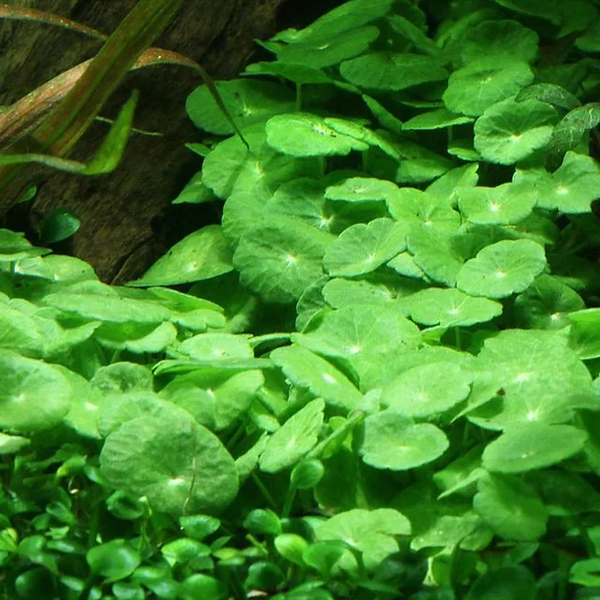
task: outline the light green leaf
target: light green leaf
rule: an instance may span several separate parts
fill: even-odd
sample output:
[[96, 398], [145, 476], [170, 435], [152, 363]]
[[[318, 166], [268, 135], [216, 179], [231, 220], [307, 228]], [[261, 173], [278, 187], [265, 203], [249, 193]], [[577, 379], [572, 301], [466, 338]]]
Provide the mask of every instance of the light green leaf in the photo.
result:
[[334, 185], [328, 186], [325, 191], [325, 198], [335, 201], [354, 202], [377, 201], [384, 201], [398, 193], [400, 188], [392, 182], [374, 178], [364, 177], [350, 177], [342, 180]]
[[568, 317], [571, 327], [569, 333], [572, 347], [575, 349], [579, 357], [584, 360], [600, 357], [600, 308], [592, 308], [584, 309], [569, 314]]
[[[493, 387], [491, 395], [501, 387], [504, 393], [480, 408], [469, 413], [468, 417], [483, 428], [502, 429], [533, 422], [564, 423], [571, 420], [575, 409], [582, 406], [599, 406], [591, 385], [591, 375], [585, 366], [578, 358], [574, 350], [569, 347], [567, 338], [560, 331], [528, 330], [506, 330], [485, 341], [484, 346], [477, 359], [477, 363], [490, 375]], [[475, 388], [480, 377], [474, 372]]]
[[0, 263], [16, 261], [27, 258], [41, 256], [49, 253], [50, 251], [46, 249], [34, 247], [26, 239], [24, 234], [5, 229], [0, 229]]
[[484, 57], [473, 60], [466, 66], [459, 69], [450, 76], [447, 89], [442, 96], [446, 107], [450, 112], [476, 116], [482, 115], [488, 107], [517, 93], [522, 88], [532, 83], [534, 78], [533, 72], [525, 61], [499, 57]]
[[388, 197], [388, 209], [393, 218], [409, 225], [410, 234], [417, 231], [417, 226], [429, 232], [452, 233], [458, 231], [461, 221], [460, 214], [454, 210], [448, 205], [426, 192], [405, 186], [395, 194]]
[[96, 339], [104, 346], [113, 350], [127, 350], [136, 354], [153, 353], [163, 352], [169, 346], [174, 343], [177, 337], [177, 330], [171, 322], [164, 322], [159, 325], [144, 323], [105, 323], [99, 326], [95, 333]]
[[543, 270], [546, 266], [545, 252], [542, 246], [530, 240], [505, 240], [485, 247], [478, 253], [476, 257], [466, 262], [458, 273], [456, 283], [457, 288], [471, 295], [492, 298], [502, 298], [526, 289]]
[[3, 375], [0, 379], [0, 427], [10, 432], [21, 433], [35, 432], [54, 427], [61, 422], [69, 410], [72, 391], [70, 383], [57, 368], [40, 361], [22, 357], [15, 353], [2, 350], [0, 354], [0, 371]]
[[342, 276], [351, 277], [368, 273], [373, 271], [406, 248], [406, 227], [402, 224], [387, 218], [373, 220], [367, 224], [360, 223], [353, 225], [344, 231], [327, 247], [324, 257], [323, 264], [330, 276]]
[[429, 278], [447, 286], [454, 286], [458, 275], [461, 271], [467, 259], [472, 258], [485, 243], [479, 235], [464, 233], [449, 235], [422, 228], [408, 234], [408, 249], [414, 256], [414, 262]]
[[298, 299], [306, 287], [323, 275], [322, 261], [327, 247], [333, 240], [333, 236], [293, 219], [280, 218], [271, 220], [247, 233], [242, 237], [233, 257], [233, 263], [240, 274], [241, 282], [259, 295], [267, 302], [280, 303], [289, 303]]
[[235, 497], [238, 491], [238, 478], [233, 459], [216, 436], [197, 423], [182, 410], [174, 408], [157, 419], [147, 415], [127, 422], [107, 437], [100, 456], [101, 472], [112, 485], [139, 495], [145, 495], [155, 510], [170, 513], [177, 516], [202, 512], [217, 512], [224, 509]]
[[393, 30], [405, 39], [418, 50], [426, 54], [434, 56], [440, 54], [440, 49], [432, 39], [428, 37], [424, 31], [408, 19], [397, 14], [388, 15], [387, 21], [391, 24]]
[[214, 431], [220, 431], [230, 426], [245, 414], [257, 397], [257, 392], [265, 381], [261, 371], [253, 369], [250, 363], [245, 370], [241, 365], [240, 369], [227, 369], [228, 358], [204, 361], [205, 366], [186, 374], [178, 375], [160, 391], [160, 396], [181, 407], [193, 415], [197, 422]]
[[548, 104], [535, 100], [529, 100], [518, 102], [511, 97], [490, 106], [477, 121], [474, 128], [475, 135], [474, 142], [474, 147], [487, 162], [506, 164], [512, 164], [530, 155], [535, 151], [547, 145], [553, 133], [553, 127], [557, 117], [556, 111]]
[[168, 252], [149, 268], [141, 278], [127, 284], [133, 286], [160, 286], [177, 285], [215, 277], [233, 270], [232, 259], [232, 249], [225, 238], [219, 225], [209, 225], [194, 232], [173, 246]]
[[277, 60], [283, 63], [303, 65], [317, 69], [331, 66], [363, 53], [380, 35], [379, 29], [371, 25], [365, 25], [343, 32], [330, 34], [326, 39], [315, 39], [302, 42], [296, 42], [280, 48], [277, 53]]
[[457, 197], [456, 190], [460, 188], [476, 186], [479, 179], [478, 172], [479, 164], [472, 164], [455, 168], [447, 172], [427, 187], [425, 191], [431, 196], [435, 197], [440, 202], [452, 206], [457, 205]]
[[462, 62], [467, 63], [484, 57], [522, 60], [532, 64], [537, 58], [539, 37], [534, 31], [523, 26], [518, 21], [505, 19], [484, 20], [467, 32], [461, 54]]
[[[411, 531], [411, 525], [407, 518], [396, 510], [389, 508], [381, 508], [373, 510], [355, 509], [340, 513], [324, 521], [316, 527], [315, 533], [317, 540], [340, 540], [362, 553], [362, 557], [367, 570], [373, 570], [389, 555], [398, 552], [399, 546], [395, 537], [409, 535]], [[345, 558], [352, 565], [356, 564], [346, 552]]]
[[421, 418], [445, 412], [466, 399], [470, 392], [471, 378], [467, 372], [457, 368], [456, 363], [446, 362], [436, 362], [414, 367], [407, 370], [397, 377], [383, 389], [380, 399], [381, 404], [400, 414], [409, 417]]
[[332, 127], [327, 125], [324, 118], [305, 113], [292, 113], [274, 116], [266, 123], [267, 143], [274, 149], [286, 155], [298, 157], [306, 157], [326, 155], [348, 155], [352, 150], [363, 151], [368, 149], [368, 144], [349, 135], [340, 134]]
[[[157, 325], [169, 320], [172, 315], [171, 311], [157, 302], [150, 301], [151, 296], [150, 292], [139, 292], [125, 288], [110, 287], [96, 282], [89, 282], [94, 285], [84, 287], [71, 287], [44, 297], [44, 303], [72, 315], [77, 315], [86, 319], [126, 325], [141, 324], [150, 324]], [[138, 292], [139, 296], [133, 293]]]
[[250, 127], [243, 133], [250, 146], [250, 150], [238, 136], [229, 138], [216, 145], [204, 159], [202, 171], [202, 180], [219, 198], [226, 199], [234, 193], [256, 193], [257, 189], [263, 188], [271, 195], [280, 184], [295, 178], [306, 176], [320, 176], [322, 168], [317, 161], [310, 159], [298, 159], [282, 155], [267, 144], [264, 122]]
[[408, 311], [412, 320], [423, 325], [432, 326], [438, 325], [444, 327], [468, 326], [478, 323], [484, 323], [502, 314], [502, 305], [498, 302], [485, 298], [475, 298], [456, 289], [448, 289], [430, 288], [413, 294], [404, 300], [403, 305]]
[[208, 188], [204, 183], [202, 179], [202, 171], [198, 171], [192, 178], [172, 202], [172, 204], [182, 204], [186, 203], [193, 204], [200, 204], [214, 201], [218, 199], [211, 189]]
[[273, 473], [289, 468], [299, 462], [317, 443], [319, 434], [323, 425], [325, 402], [319, 398], [310, 402], [286, 421], [269, 439], [259, 461], [259, 465], [262, 471]]
[[546, 525], [548, 518], [546, 510], [539, 496], [519, 479], [513, 476], [489, 474], [479, 479], [478, 486], [478, 491], [473, 500], [473, 506], [477, 512], [499, 537], [513, 541], [534, 541], [540, 538], [546, 531]]
[[538, 195], [535, 190], [526, 185], [515, 183], [506, 183], [495, 187], [459, 187], [456, 191], [460, 210], [463, 216], [472, 223], [484, 225], [507, 225], [520, 222], [532, 212], [536, 204]]
[[498, 438], [487, 446], [483, 454], [483, 466], [489, 471], [507, 473], [517, 473], [549, 467], [565, 459], [582, 450], [588, 436], [585, 432], [570, 425], [553, 425], [539, 422], [525, 424], [507, 430]]
[[296, 345], [276, 349], [270, 354], [274, 363], [281, 368], [286, 377], [296, 385], [308, 389], [316, 396], [321, 397], [329, 404], [335, 407], [350, 410], [359, 406], [362, 401], [362, 395], [346, 376], [327, 361], [306, 349]]
[[404, 470], [412, 469], [431, 462], [441, 456], [448, 448], [449, 442], [444, 432], [433, 424], [425, 423], [416, 424], [410, 419], [393, 409], [389, 409], [369, 416], [365, 420], [364, 440], [360, 452], [365, 463], [379, 469]]
[[277, 34], [272, 40], [289, 43], [308, 43], [321, 40], [327, 40], [333, 35], [353, 29], [372, 22], [386, 15], [394, 4], [393, 0], [351, 0], [333, 9], [302, 30], [288, 29]]
[[474, 118], [466, 116], [452, 113], [445, 108], [441, 108], [433, 111], [421, 113], [405, 122], [402, 127], [403, 130], [432, 130], [454, 126], [473, 122]]
[[225, 333], [204, 333], [185, 339], [177, 348], [177, 352], [185, 354], [194, 360], [214, 360], [217, 367], [219, 360], [231, 358], [254, 358], [254, 353], [246, 335], [236, 335]]
[[416, 348], [421, 342], [421, 335], [417, 327], [403, 316], [397, 306], [389, 305], [379, 305], [375, 311], [373, 304], [360, 303], [347, 305], [343, 308], [325, 313], [321, 319], [305, 333], [292, 335], [292, 340], [317, 354], [346, 361], [357, 373], [362, 391], [382, 386], [389, 378], [388, 372], [392, 367], [388, 360], [388, 356], [400, 356], [405, 352]]
[[[276, 114], [293, 110], [295, 103], [294, 94], [286, 86], [271, 82], [247, 79], [235, 79], [229, 81], [219, 82], [215, 84], [223, 102], [234, 121], [242, 129], [257, 122], [264, 121]], [[218, 135], [228, 135], [234, 133], [233, 126], [216, 102], [211, 92], [206, 85], [201, 85], [192, 92], [186, 101], [186, 109], [190, 118], [199, 129]]]
[[[260, 75], [270, 75], [276, 77], [284, 78], [299, 85], [314, 84], [326, 84], [332, 82], [331, 78], [321, 70], [301, 64], [274, 62], [259, 62], [248, 65], [243, 74]], [[283, 112], [289, 112], [288, 108]]]
[[538, 193], [537, 203], [539, 207], [551, 210], [558, 210], [564, 213], [581, 213], [590, 212], [591, 201], [598, 198], [598, 190], [600, 186], [600, 165], [591, 157], [578, 154], [571, 152], [567, 152], [560, 167], [553, 173], [538, 169], [516, 171], [514, 181], [528, 185]]
[[394, 53], [377, 52], [375, 53], [368, 53], [353, 59], [343, 62], [340, 67], [340, 73], [347, 81], [361, 88], [396, 91], [402, 90], [425, 83], [445, 80], [448, 74], [437, 58], [407, 53], [400, 54]]

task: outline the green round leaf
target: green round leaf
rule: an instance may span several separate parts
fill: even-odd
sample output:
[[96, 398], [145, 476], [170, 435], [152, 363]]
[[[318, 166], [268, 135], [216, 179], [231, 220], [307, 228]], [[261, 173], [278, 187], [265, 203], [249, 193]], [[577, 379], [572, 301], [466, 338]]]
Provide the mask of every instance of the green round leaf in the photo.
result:
[[291, 485], [297, 489], [311, 489], [317, 485], [324, 475], [325, 469], [321, 461], [314, 459], [299, 462], [292, 471], [290, 478]]
[[534, 75], [526, 61], [497, 57], [483, 57], [472, 61], [466, 66], [457, 70], [450, 76], [447, 89], [442, 96], [446, 107], [450, 112], [475, 116], [481, 115], [488, 107], [517, 93], [521, 88], [533, 83]]
[[537, 193], [528, 186], [516, 183], [507, 183], [492, 188], [484, 187], [466, 187], [458, 188], [456, 192], [461, 213], [472, 223], [486, 225], [507, 225], [520, 222], [531, 213], [537, 202]]
[[378, 52], [366, 54], [342, 63], [340, 67], [340, 73], [346, 80], [354, 85], [364, 88], [397, 91], [425, 83], [446, 80], [447, 73], [437, 58], [418, 54], [403, 53], [403, 54]]
[[538, 495], [520, 479], [514, 476], [489, 474], [479, 478], [478, 485], [478, 491], [473, 500], [473, 507], [496, 534], [505, 539], [516, 541], [535, 541], [545, 534], [548, 515], [545, 507]]
[[341, 134], [325, 122], [324, 118], [305, 113], [292, 113], [274, 116], [266, 123], [267, 143], [274, 149], [284, 154], [297, 157], [303, 157], [327, 155], [348, 155], [352, 150], [363, 151], [368, 149], [368, 144], [349, 135]]
[[[229, 81], [219, 82], [215, 84], [225, 107], [238, 126], [242, 129], [257, 122], [264, 121], [276, 114], [293, 110], [295, 104], [293, 92], [284, 86], [276, 83], [251, 79], [235, 79]], [[222, 110], [217, 104], [207, 85], [201, 85], [192, 92], [186, 101], [186, 109], [190, 118], [198, 128], [217, 135], [226, 135], [235, 133], [233, 127]]]
[[353, 225], [341, 233], [339, 237], [329, 245], [325, 253], [323, 263], [330, 276], [340, 276], [351, 277], [371, 272], [401, 252], [406, 248], [406, 228], [403, 224], [388, 218], [382, 218], [371, 221], [367, 224], [360, 223]]
[[195, 573], [184, 580], [181, 586], [181, 594], [179, 597], [183, 600], [195, 600], [201, 598], [204, 600], [226, 600], [228, 596], [227, 590], [223, 582], [203, 573]]
[[128, 545], [126, 541], [121, 539], [117, 539], [92, 548], [87, 552], [86, 559], [92, 572], [105, 578], [109, 581], [117, 581], [125, 578], [132, 574], [137, 567], [141, 564], [141, 557], [138, 552]]
[[461, 53], [461, 59], [466, 63], [485, 57], [496, 58], [500, 57], [526, 61], [531, 63], [537, 58], [539, 36], [533, 31], [521, 25], [518, 21], [494, 19], [481, 22], [467, 32]]
[[79, 229], [82, 221], [72, 212], [66, 209], [55, 209], [46, 216], [40, 227], [40, 242], [44, 244], [53, 244], [64, 240], [75, 234]]
[[456, 289], [448, 289], [431, 288], [417, 292], [408, 297], [404, 303], [408, 310], [412, 320], [423, 325], [432, 326], [438, 325], [443, 327], [468, 326], [489, 321], [502, 313], [502, 305], [498, 302], [484, 298], [475, 298]]
[[456, 283], [457, 288], [471, 295], [492, 298], [502, 298], [526, 289], [543, 270], [547, 266], [543, 246], [527, 239], [514, 241], [510, 240], [501, 241], [486, 247], [478, 253], [475, 258], [467, 261], [459, 271]]
[[325, 39], [311, 40], [290, 44], [281, 48], [277, 53], [277, 58], [279, 62], [304, 65], [314, 68], [323, 68], [338, 64], [342, 61], [363, 53], [380, 35], [379, 29], [370, 25], [366, 25], [336, 34], [330, 35]]
[[470, 392], [471, 377], [454, 363], [448, 362], [436, 362], [410, 368], [404, 372], [383, 389], [380, 399], [382, 405], [408, 417], [425, 417], [445, 412], [466, 399]]
[[483, 454], [483, 466], [490, 471], [509, 473], [518, 473], [551, 466], [581, 451], [587, 439], [587, 433], [570, 425], [552, 425], [544, 423], [529, 423], [505, 431], [499, 438], [487, 446]]
[[422, 113], [405, 122], [402, 127], [403, 130], [432, 130], [470, 123], [473, 121], [473, 118], [462, 115], [452, 113], [446, 109], [442, 108], [429, 112]]
[[570, 287], [553, 276], [542, 274], [521, 294], [515, 299], [514, 308], [516, 323], [520, 326], [527, 329], [537, 328], [542, 329], [558, 329], [569, 325], [569, 313], [585, 309], [585, 304], [582, 298]]
[[535, 100], [529, 100], [521, 102], [508, 98], [489, 107], [476, 122], [474, 128], [475, 135], [474, 142], [474, 147], [481, 155], [483, 159], [489, 162], [509, 165], [523, 159], [530, 155], [535, 151], [546, 146], [552, 136], [553, 128], [557, 118], [556, 111], [548, 104]]
[[260, 469], [266, 472], [276, 472], [290, 467], [298, 462], [316, 445], [323, 422], [323, 411], [326, 403], [321, 399], [317, 399], [310, 402], [286, 421], [270, 438], [259, 461]]
[[328, 403], [335, 407], [351, 410], [359, 405], [362, 401], [362, 395], [346, 376], [327, 361], [306, 349], [296, 345], [275, 349], [270, 355], [273, 361], [293, 383], [301, 387], [307, 388], [315, 395], [321, 397]]
[[24, 433], [40, 431], [54, 427], [61, 422], [69, 410], [72, 391], [71, 385], [59, 369], [40, 361], [22, 357], [9, 351], [0, 351], [0, 416], [0, 427], [11, 432]]
[[136, 286], [160, 286], [177, 285], [215, 277], [233, 270], [231, 247], [225, 238], [219, 225], [210, 225], [200, 229], [189, 235], [175, 245], [155, 263], [150, 267], [142, 277], [128, 284]]
[[100, 456], [102, 473], [113, 486], [146, 496], [155, 510], [166, 512], [179, 516], [183, 513], [214, 512], [224, 509], [234, 498], [238, 490], [238, 479], [233, 459], [216, 436], [193, 420], [187, 413], [173, 406], [170, 412], [165, 411], [159, 419], [151, 416], [138, 418], [127, 422], [107, 437]]
[[323, 275], [322, 262], [326, 247], [334, 238], [328, 234], [295, 220], [279, 218], [257, 227], [243, 236], [234, 254], [233, 263], [240, 273], [241, 282], [262, 297], [265, 301], [275, 303], [286, 303], [295, 301], [300, 297], [306, 287]]
[[[399, 546], [394, 536], [410, 534], [411, 528], [409, 521], [405, 516], [396, 510], [388, 508], [380, 508], [375, 510], [355, 509], [340, 513], [324, 521], [317, 526], [315, 533], [318, 541], [339, 540], [362, 553], [365, 566], [368, 570], [372, 570], [380, 564], [388, 556], [398, 551]], [[324, 557], [321, 551], [318, 563], [323, 564]], [[315, 553], [310, 553], [316, 559]]]
[[443, 454], [449, 446], [448, 440], [442, 430], [432, 424], [427, 423], [415, 424], [403, 414], [392, 409], [371, 415], [365, 420], [364, 441], [360, 451], [365, 463], [379, 469], [404, 470], [412, 469], [431, 462]]
[[591, 202], [598, 198], [598, 191], [600, 184], [600, 166], [592, 157], [582, 155], [569, 151], [565, 156], [562, 164], [554, 173], [550, 173], [545, 170], [533, 169], [516, 172], [514, 180], [529, 186], [537, 192], [537, 204], [542, 208], [561, 211], [568, 214], [577, 213], [586, 213], [591, 211]]

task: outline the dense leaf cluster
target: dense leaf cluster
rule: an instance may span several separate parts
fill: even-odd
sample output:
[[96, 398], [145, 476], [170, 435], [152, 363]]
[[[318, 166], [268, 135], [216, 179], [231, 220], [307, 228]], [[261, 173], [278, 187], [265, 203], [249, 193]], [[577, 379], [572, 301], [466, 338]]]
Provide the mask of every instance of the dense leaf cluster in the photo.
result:
[[249, 66], [241, 79], [217, 84], [223, 101], [244, 136], [240, 138], [205, 86], [188, 97], [188, 115], [207, 135], [204, 143], [189, 146], [204, 158], [202, 168], [175, 202], [222, 204], [222, 224], [203, 227], [177, 244], [140, 279], [123, 288], [103, 285], [84, 262], [36, 249], [16, 233], [0, 229], [0, 470], [4, 486], [0, 500], [0, 583], [7, 598], [129, 599], [166, 598], [219, 600], [264, 597], [291, 600], [354, 598], [378, 600], [560, 600], [595, 597], [600, 591], [600, 468], [599, 387], [600, 329], [598, 252], [600, 228], [592, 209], [600, 188], [597, 139], [600, 36], [597, 3], [585, 0], [458, 1], [350, 0], [302, 31], [286, 30], [263, 44], [276, 58]]

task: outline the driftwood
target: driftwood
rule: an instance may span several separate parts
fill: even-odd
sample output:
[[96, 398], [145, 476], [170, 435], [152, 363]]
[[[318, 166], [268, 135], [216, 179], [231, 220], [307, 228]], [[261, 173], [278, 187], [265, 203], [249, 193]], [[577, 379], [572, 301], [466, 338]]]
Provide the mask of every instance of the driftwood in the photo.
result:
[[[138, 277], [175, 241], [216, 216], [205, 205], [170, 207], [170, 202], [200, 165], [198, 157], [184, 148], [183, 143], [200, 140], [199, 134], [185, 115], [185, 98], [201, 81], [194, 72], [181, 66], [154, 66], [131, 74], [103, 112], [103, 117], [114, 117], [133, 89], [141, 90], [134, 124], [136, 128], [163, 133], [163, 137], [132, 134], [122, 164], [108, 176], [85, 178], [45, 171], [45, 179], [25, 219], [20, 208], [10, 213], [6, 225], [21, 230], [28, 224], [33, 228], [28, 232], [32, 238], [40, 221], [55, 208], [67, 208], [82, 218], [82, 227], [70, 242], [70, 252], [92, 264], [103, 281], [119, 283]], [[249, 60], [256, 47], [254, 39], [269, 37], [276, 29], [276, 16], [286, 0], [188, 0], [168, 30], [154, 45], [181, 53], [199, 62], [216, 79], [234, 78]], [[99, 42], [76, 33], [37, 23], [0, 21], [0, 105], [11, 104], [51, 78], [92, 56], [99, 47]], [[109, 34], [132, 6], [135, 0], [8, 0], [9, 5], [34, 8], [63, 15]], [[77, 146], [73, 157], [85, 161], [92, 155], [109, 128], [105, 123], [94, 124]]]

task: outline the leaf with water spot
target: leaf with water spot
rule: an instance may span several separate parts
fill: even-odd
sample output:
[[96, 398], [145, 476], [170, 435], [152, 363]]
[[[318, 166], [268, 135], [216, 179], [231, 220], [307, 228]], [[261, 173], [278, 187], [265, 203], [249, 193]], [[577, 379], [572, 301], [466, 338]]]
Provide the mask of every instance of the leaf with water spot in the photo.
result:
[[529, 156], [535, 151], [540, 149], [547, 145], [550, 140], [557, 117], [555, 109], [546, 103], [535, 100], [529, 100], [518, 102], [512, 97], [489, 106], [476, 122], [474, 128], [474, 147], [485, 161], [507, 165], [512, 164]]
[[518, 473], [550, 467], [560, 462], [582, 450], [588, 436], [584, 431], [570, 425], [561, 425], [542, 423], [528, 423], [508, 429], [502, 435], [487, 446], [483, 454], [483, 465], [488, 471], [506, 473]]
[[327, 124], [325, 118], [306, 113], [290, 113], [272, 117], [267, 123], [266, 128], [268, 144], [275, 150], [289, 156], [298, 157], [305, 157], [337, 155], [346, 155], [353, 151], [364, 151], [368, 149], [369, 145], [353, 136], [340, 133], [333, 127]]
[[475, 258], [468, 260], [462, 267], [457, 276], [456, 287], [468, 294], [496, 299], [506, 297], [518, 292], [525, 290], [546, 267], [544, 248], [539, 244], [530, 240], [525, 239], [516, 241], [506, 240], [487, 246], [480, 251]]
[[315, 399], [306, 405], [286, 421], [269, 439], [259, 461], [259, 465], [262, 471], [273, 473], [289, 468], [299, 462], [317, 443], [319, 434], [323, 424], [325, 403], [322, 399]]
[[351, 410], [359, 406], [362, 401], [362, 395], [346, 376], [329, 362], [310, 351], [297, 345], [275, 349], [271, 354], [271, 358], [276, 365], [281, 368], [286, 377], [293, 383], [302, 388], [307, 388], [316, 396], [321, 397], [329, 404], [340, 409]]
[[446, 107], [450, 112], [474, 116], [479, 116], [490, 106], [515, 94], [522, 88], [532, 83], [535, 76], [526, 61], [503, 57], [481, 57], [472, 61], [467, 65], [453, 72], [449, 79], [447, 88], [443, 95], [443, 99]]
[[408, 296], [403, 302], [403, 306], [407, 308], [412, 320], [423, 325], [432, 326], [438, 325], [444, 327], [468, 326], [478, 323], [484, 323], [502, 314], [502, 305], [498, 302], [485, 298], [473, 297], [456, 289], [429, 288]]
[[140, 496], [145, 495], [154, 510], [175, 515], [219, 512], [228, 506], [238, 493], [238, 477], [233, 459], [215, 435], [194, 421], [193, 417], [177, 407], [173, 407], [161, 415], [160, 419], [148, 416], [140, 417], [127, 422], [107, 436], [100, 457], [101, 472], [111, 485]]
[[493, 429], [505, 429], [531, 422], [558, 424], [570, 421], [577, 408], [586, 406], [598, 409], [598, 400], [593, 391], [591, 375], [569, 344], [568, 339], [560, 331], [542, 330], [521, 330], [515, 329], [502, 332], [486, 340], [474, 366], [474, 376], [476, 389], [487, 380], [492, 382], [491, 397], [497, 389], [502, 389], [502, 394], [492, 398], [484, 405], [468, 412], [468, 418], [481, 427]]

